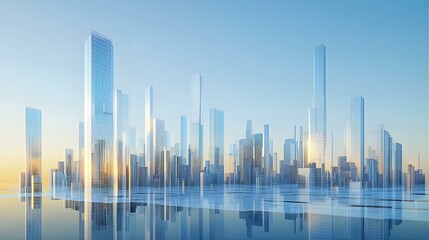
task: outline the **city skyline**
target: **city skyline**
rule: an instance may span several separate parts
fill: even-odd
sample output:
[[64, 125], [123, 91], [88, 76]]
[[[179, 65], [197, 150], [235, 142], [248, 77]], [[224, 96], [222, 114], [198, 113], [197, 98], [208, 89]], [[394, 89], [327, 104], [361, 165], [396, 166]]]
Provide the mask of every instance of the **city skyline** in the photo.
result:
[[[254, 133], [252, 120], [247, 120], [245, 139], [235, 139], [238, 144], [238, 158], [234, 155], [228, 159], [234, 166], [228, 172], [224, 172], [224, 111], [214, 108], [210, 108], [209, 131], [209, 160], [204, 159], [204, 140], [202, 116], [203, 102], [203, 77], [201, 72], [193, 74], [190, 79], [192, 103], [190, 145], [185, 140], [187, 126], [184, 115], [180, 116], [181, 139], [179, 143], [170, 144], [170, 133], [166, 128], [165, 121], [153, 115], [153, 86], [148, 86], [145, 90], [145, 141], [139, 143], [143, 148], [130, 152], [129, 147], [134, 146], [137, 139], [135, 128], [129, 126], [129, 96], [120, 90], [114, 90], [113, 63], [114, 50], [112, 40], [99, 32], [92, 30], [85, 43], [85, 116], [83, 138], [79, 136], [79, 144], [83, 141], [83, 156], [74, 162], [72, 149], [65, 149], [65, 160], [58, 163], [59, 168], [50, 170], [49, 174], [51, 188], [64, 185], [72, 189], [84, 189], [86, 214], [87, 224], [85, 228], [90, 229], [93, 221], [97, 222], [100, 216], [90, 212], [93, 207], [100, 213], [102, 206], [93, 201], [101, 195], [116, 197], [128, 193], [133, 194], [133, 188], [149, 187], [164, 188], [179, 186], [197, 186], [203, 190], [207, 186], [230, 184], [259, 185], [292, 184], [310, 190], [317, 188], [348, 187], [353, 189], [376, 188], [414, 189], [414, 185], [425, 184], [425, 175], [420, 164], [420, 154], [416, 172], [411, 162], [405, 162], [409, 172], [405, 171], [401, 144], [393, 141], [392, 135], [381, 125], [368, 132], [367, 151], [365, 156], [365, 116], [364, 97], [351, 97], [350, 116], [345, 133], [344, 144], [346, 148], [346, 154], [335, 156], [338, 160], [334, 162], [333, 132], [327, 131], [326, 88], [326, 46], [321, 44], [314, 47], [313, 62], [313, 85], [312, 106], [308, 111], [308, 128], [299, 127], [299, 135], [297, 139], [295, 125], [293, 139], [286, 139], [284, 144], [283, 159], [278, 159], [278, 152], [274, 151], [273, 140], [270, 136], [270, 125], [265, 123], [263, 133]], [[24, 184], [20, 173], [21, 188], [27, 193], [32, 192], [41, 184], [41, 149], [42, 145], [41, 110], [26, 108], [27, 165]], [[187, 161], [183, 161], [183, 150], [188, 147]], [[94, 234], [102, 236], [106, 233], [102, 231]], [[233, 145], [229, 152], [237, 151]]]
[[[300, 125], [307, 126], [306, 118], [304, 117], [304, 120], [296, 120], [293, 124], [275, 125], [277, 117], [271, 117], [273, 114], [263, 114], [265, 108], [257, 108], [258, 104], [255, 105], [255, 112], [259, 112], [262, 111], [262, 118], [258, 117], [252, 118], [253, 113], [248, 114], [250, 117], [246, 117], [245, 111], [242, 113], [238, 110], [242, 108], [234, 108], [233, 112], [228, 105], [226, 110], [223, 106], [213, 106], [213, 101], [218, 98], [213, 98], [208, 88], [212, 87], [217, 80], [213, 79], [213, 71], [204, 71], [200, 69], [202, 74], [204, 77], [203, 90], [202, 109], [200, 109], [202, 116], [201, 118], [204, 131], [203, 150], [203, 158], [200, 164], [203, 164], [205, 160], [209, 159], [208, 154], [209, 156], [208, 145], [209, 144], [208, 137], [209, 122], [208, 113], [210, 108], [215, 107], [223, 110], [225, 113], [225, 146], [227, 146], [231, 143], [235, 143], [235, 140], [241, 138], [243, 134], [242, 133], [245, 128], [245, 122], [248, 118], [254, 120], [254, 133], [262, 133], [264, 124], [270, 123], [270, 136], [273, 133], [278, 133], [273, 136], [274, 148], [274, 152], [276, 152], [282, 157], [282, 152], [284, 140], [293, 137], [293, 125]], [[335, 100], [336, 91], [330, 91], [331, 87], [335, 89], [334, 85], [338, 82], [331, 83], [329, 75], [335, 69], [334, 65], [335, 61], [342, 61], [334, 58], [336, 46], [334, 44], [331, 48], [326, 42], [327, 46], [327, 70], [328, 75], [327, 79], [328, 99], [327, 97], [328, 131], [333, 131], [335, 136], [334, 145], [335, 152], [334, 157], [345, 154], [345, 150], [339, 150], [344, 142], [342, 137], [346, 125], [346, 121], [340, 122], [336, 119], [348, 118], [349, 114], [344, 114], [344, 117], [341, 113], [335, 114], [333, 110], [335, 105], [329, 103], [329, 99], [334, 98]], [[427, 173], [427, 150], [421, 147], [426, 142], [427, 147], [427, 135], [422, 137], [421, 135], [425, 132], [420, 130], [420, 135], [416, 132], [412, 133], [408, 133], [417, 137], [413, 139], [415, 141], [405, 140], [400, 136], [405, 136], [401, 133], [404, 127], [400, 128], [396, 124], [396, 128], [391, 126], [395, 126], [394, 119], [386, 115], [386, 120], [379, 118], [379, 123], [385, 124], [387, 129], [392, 135], [395, 142], [400, 142], [404, 147], [404, 151], [403, 166], [412, 161], [417, 167], [417, 154], [421, 153], [422, 165], [425, 169]], [[166, 90], [170, 88], [169, 86], [162, 87], [162, 81], [156, 84], [156, 80], [150, 80], [153, 81], [155, 99], [154, 100], [154, 115], [157, 119], [159, 117], [165, 119], [165, 125], [167, 129], [171, 131], [172, 140], [169, 142], [172, 143], [179, 142], [178, 125], [179, 127], [179, 116], [183, 114], [188, 117], [188, 129], [192, 130], [192, 123], [194, 118], [189, 115], [189, 111], [179, 114], [171, 113], [172, 117], [168, 117], [164, 118], [165, 111], [169, 112], [171, 108], [162, 108], [163, 102], [158, 95], [162, 97]], [[62, 143], [67, 146], [56, 147], [53, 143], [47, 145], [47, 150], [44, 151], [43, 160], [43, 171], [44, 185], [48, 176], [46, 169], [50, 169], [54, 167], [57, 161], [62, 159], [64, 155], [64, 149], [73, 149], [77, 152], [78, 148], [76, 147], [78, 143], [77, 135], [79, 123], [84, 118], [73, 117], [75, 123], [66, 128], [71, 132], [66, 134], [70, 137], [66, 137], [68, 144]], [[14, 176], [18, 176], [18, 172], [23, 170], [22, 166], [24, 166], [24, 161], [19, 160], [19, 154], [12, 154], [10, 150], [2, 149], [1, 153], [2, 165], [2, 169], [6, 168], [9, 169], [19, 169]], [[383, 106], [387, 108], [386, 104], [378, 105], [377, 100], [383, 99], [379, 96], [377, 99], [366, 96], [372, 94], [365, 94], [365, 90], [362, 94], [356, 94], [365, 98], [365, 110], [369, 109], [370, 113], [365, 112], [365, 121], [366, 119], [365, 127], [373, 128], [374, 122], [374, 118], [376, 118], [371, 110], [374, 111], [374, 105]], [[142, 114], [136, 112], [144, 112], [143, 103], [142, 101], [139, 105], [139, 111], [136, 111], [135, 102], [134, 103], [134, 107], [130, 107], [130, 112], [132, 117], [130, 117], [130, 125], [136, 126], [137, 130], [137, 136], [145, 138], [142, 132], [142, 128], [144, 121], [137, 121], [135, 116]], [[122, 90], [130, 96], [130, 105], [133, 105], [133, 99], [139, 98], [144, 99], [143, 89], [137, 90], [127, 89], [125, 88], [120, 90]], [[41, 101], [34, 97], [35, 101], [33, 105], [30, 101], [27, 105], [38, 107], [42, 110], [44, 117], [48, 114], [52, 117], [53, 112], [48, 110], [51, 108], [44, 108], [42, 104], [36, 104]], [[301, 100], [307, 103], [303, 103], [297, 107], [301, 110], [296, 111], [296, 115], [305, 115], [306, 109], [312, 106], [309, 104], [309, 100], [302, 97]], [[302, 92], [311, 92], [311, 84], [308, 88], [309, 82], [311, 83], [311, 78], [299, 82], [304, 85], [293, 85], [295, 88], [302, 89]], [[55, 124], [51, 125], [49, 123], [43, 123], [44, 127], [43, 136], [52, 136], [52, 130], [50, 130], [50, 126], [56, 126]], [[228, 120], [229, 116], [237, 115], [237, 111], [239, 115], [244, 115], [245, 121], [241, 120], [236, 122], [232, 119]], [[6, 154], [13, 155], [9, 158], [15, 159], [18, 166], [12, 166], [8, 163], [4, 162], [4, 159], [9, 159]], [[187, 77], [181, 76], [181, 78], [185, 78], [182, 82], [185, 86], [189, 86], [185, 88], [190, 89], [189, 77], [191, 74], [190, 72]], [[349, 112], [350, 99], [355, 96], [348, 96], [348, 100], [344, 100], [344, 105], [348, 105], [343, 112]], [[9, 174], [5, 174], [6, 177], [2, 177], [2, 183], [6, 183], [10, 181], [10, 183], [17, 182], [16, 177], [11, 182], [8, 178]], [[289, 114], [285, 113], [280, 119], [294, 118], [295, 112]], [[241, 104], [240, 98], [233, 98], [226, 98], [234, 105], [235, 100], [236, 101]], [[269, 97], [266, 98], [269, 100], [263, 101], [266, 99], [262, 97], [259, 101], [268, 106], [270, 105]], [[17, 141], [12, 141], [15, 147], [11, 149], [20, 149], [23, 144], [17, 144]], [[422, 119], [427, 119], [427, 114], [422, 114], [425, 112], [420, 112]], [[120, 54], [121, 50], [115, 47], [115, 54]], [[283, 102], [281, 97], [275, 97], [278, 99], [273, 102]], [[148, 86], [151, 81], [143, 81], [143, 85]], [[115, 59], [115, 67], [122, 64]], [[178, 104], [182, 109], [186, 108], [186, 104]], [[427, 124], [419, 125], [422, 129], [427, 128]], [[115, 82], [122, 82], [116, 75], [115, 77]], [[189, 137], [192, 133], [188, 131], [188, 142], [192, 142]], [[19, 132], [18, 130], [15, 138], [20, 139]], [[330, 129], [331, 121], [337, 124], [332, 124], [334, 129]], [[224, 153], [228, 153], [230, 150], [226, 147]], [[409, 119], [408, 121], [411, 128], [413, 123]], [[190, 91], [185, 92], [180, 93], [186, 95], [190, 93]], [[72, 95], [80, 95], [80, 93], [68, 93]], [[333, 48], [333, 57], [329, 57]], [[416, 100], [414, 104], [418, 104], [421, 100]], [[4, 102], [2, 97], [2, 106], [4, 106], [6, 102]], [[2, 135], [2, 146], [5, 141]], [[83, 66], [81, 58], [78, 62]], [[176, 105], [175, 100], [169, 102]], [[16, 106], [16, 111], [19, 112], [19, 107]], [[113, 38], [116, 46], [117, 39]], [[83, 82], [83, 81], [75, 79], [76, 82]], [[251, 106], [256, 102], [250, 101]], [[238, 135], [234, 132], [237, 127]], [[287, 107], [283, 111], [289, 112]], [[22, 114], [15, 114], [15, 116], [22, 116]], [[2, 117], [2, 121], [9, 121]], [[65, 122], [72, 122], [68, 118]], [[2, 79], [2, 87], [4, 86], [3, 77]], [[18, 117], [16, 122], [20, 122], [19, 117]], [[2, 128], [5, 132], [7, 132], [6, 128]], [[416, 141], [421, 138], [424, 141]], [[69, 129], [76, 129], [73, 132]], [[5, 87], [10, 87], [7, 83]], [[247, 99], [243, 95], [243, 100]], [[10, 144], [5, 144], [5, 146], [10, 146]], [[312, 60], [310, 56], [310, 65]], [[338, 131], [338, 129], [343, 129], [342, 131]], [[318, 44], [324, 42], [319, 42], [314, 45]], [[265, 86], [261, 86], [263, 90]], [[4, 95], [2, 91], [0, 95]], [[285, 105], [288, 101], [284, 101]], [[72, 140], [70, 136], [74, 136]], [[56, 154], [60, 151], [60, 155]], [[198, 72], [198, 69], [193, 72]], [[80, 79], [83, 79], [83, 74]], [[174, 84], [171, 85], [174, 89]], [[282, 88], [286, 91], [287, 88]], [[405, 109], [400, 108], [405, 112]], [[45, 139], [42, 140], [45, 144]], [[311, 49], [313, 45], [308, 48]], [[420, 148], [418, 143], [418, 142], [420, 142]], [[275, 84], [276, 80], [272, 83]], [[299, 55], [295, 55], [297, 58]], [[311, 75], [311, 69], [309, 71]], [[192, 104], [188, 104], [189, 107]], [[369, 122], [373, 124], [367, 124]], [[82, 46], [82, 41], [80, 43]], [[307, 53], [307, 55], [312, 55]]]

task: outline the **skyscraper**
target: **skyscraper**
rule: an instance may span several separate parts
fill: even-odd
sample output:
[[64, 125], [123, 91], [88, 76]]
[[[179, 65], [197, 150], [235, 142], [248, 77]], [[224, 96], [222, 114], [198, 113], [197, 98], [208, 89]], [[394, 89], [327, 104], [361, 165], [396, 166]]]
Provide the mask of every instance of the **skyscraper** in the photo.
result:
[[378, 164], [377, 168], [380, 174], [382, 175], [380, 180], [378, 181], [378, 185], [385, 188], [391, 186], [392, 159], [392, 138], [389, 132], [384, 129], [384, 126], [380, 126], [370, 133], [368, 148], [368, 158], [376, 160]]
[[[257, 134], [253, 134], [253, 149], [252, 147], [253, 154], [252, 169], [253, 167], [252, 178], [252, 184], [256, 184], [261, 182], [261, 179], [264, 174], [263, 169], [264, 162], [263, 161], [263, 134], [259, 133], [255, 133]], [[250, 128], [250, 132], [251, 134], [251, 130]]]
[[163, 182], [164, 176], [161, 175], [161, 173], [164, 173], [163, 168], [163, 155], [162, 155], [166, 147], [165, 144], [165, 125], [164, 120], [160, 119], [154, 119], [153, 130], [154, 128], [154, 135], [153, 140], [154, 148], [153, 146], [154, 152], [154, 166], [152, 179], [154, 186], [159, 186], [163, 185]]
[[148, 86], [145, 90], [145, 149], [145, 166], [147, 170], [146, 177], [147, 175], [146, 184], [151, 185], [152, 181], [154, 168], [155, 164], [154, 159], [154, 132], [153, 101], [153, 86]]
[[81, 187], [85, 186], [84, 185], [84, 178], [85, 174], [84, 167], [85, 166], [84, 161], [84, 150], [85, 146], [84, 141], [85, 138], [84, 123], [85, 122], [81, 121], [79, 123], [79, 169], [78, 178], [80, 186]]
[[284, 145], [284, 159], [286, 164], [288, 165], [292, 165], [294, 160], [296, 160], [296, 140], [294, 139], [286, 139]]
[[195, 186], [199, 186], [200, 173], [203, 159], [203, 131], [201, 111], [202, 107], [202, 81], [203, 79], [201, 73], [197, 73], [191, 76], [191, 105], [192, 103], [191, 122], [191, 183]]
[[364, 159], [365, 161], [364, 150], [364, 99], [362, 96], [358, 96], [351, 99], [351, 115], [350, 126], [348, 126], [349, 131], [348, 135], [347, 154], [348, 159], [356, 165], [357, 169], [357, 181], [361, 182], [362, 188], [364, 185]]
[[264, 128], [264, 173], [265, 184], [271, 184], [272, 176], [272, 161], [270, 151], [270, 144], [269, 129], [269, 125], [265, 123]]
[[117, 171], [118, 181], [118, 190], [123, 190], [127, 188], [126, 184], [127, 180], [126, 178], [127, 174], [126, 170], [127, 168], [126, 166], [129, 161], [129, 134], [130, 130], [129, 125], [129, 100], [128, 95], [124, 94], [121, 90], [116, 90], [115, 96], [114, 107], [114, 134], [115, 144], [114, 148], [115, 154], [115, 165], [114, 169]]
[[32, 186], [32, 179], [41, 179], [42, 159], [42, 115], [40, 109], [31, 108], [27, 107], [26, 110], [26, 175], [25, 180], [26, 184], [26, 193], [30, 193], [33, 191]]
[[217, 184], [222, 184], [224, 180], [224, 112], [221, 110], [213, 108], [214, 109], [210, 109], [210, 123], [209, 136], [209, 155], [210, 163], [214, 165], [214, 173], [216, 177]]
[[184, 165], [188, 164], [187, 153], [187, 120], [186, 116], [182, 115], [180, 117], [180, 151], [179, 155], [182, 161], [181, 164]]
[[399, 143], [393, 143], [392, 146], [392, 183], [393, 187], [397, 188], [401, 187], [402, 183], [402, 145]]
[[72, 177], [73, 173], [74, 151], [71, 149], [66, 149], [65, 152], [65, 167], [66, 171], [65, 172], [67, 180], [67, 186], [70, 187], [72, 182], [73, 176]]
[[113, 45], [111, 40], [99, 33], [92, 31], [85, 43], [85, 102], [84, 106], [85, 112], [85, 213], [85, 238], [89, 239], [109, 237], [113, 239], [113, 217], [104, 215], [105, 212], [111, 212], [110, 207], [96, 201], [102, 196], [108, 196], [114, 193], [114, 188], [116, 179], [113, 170], [113, 97], [114, 93], [113, 88]]
[[317, 168], [325, 164], [326, 150], [326, 138], [327, 124], [326, 101], [326, 47], [323, 45], [319, 45], [314, 48], [313, 59], [313, 88], [312, 107], [309, 111], [309, 126], [308, 161], [316, 163]]
[[[304, 133], [303, 128], [301, 125], [299, 128], [298, 137], [295, 137], [296, 143], [296, 152], [297, 162], [298, 168], [303, 168], [305, 164], [304, 163], [304, 158], [305, 154], [304, 149]], [[295, 129], [294, 131], [296, 134], [296, 127], [293, 129]]]

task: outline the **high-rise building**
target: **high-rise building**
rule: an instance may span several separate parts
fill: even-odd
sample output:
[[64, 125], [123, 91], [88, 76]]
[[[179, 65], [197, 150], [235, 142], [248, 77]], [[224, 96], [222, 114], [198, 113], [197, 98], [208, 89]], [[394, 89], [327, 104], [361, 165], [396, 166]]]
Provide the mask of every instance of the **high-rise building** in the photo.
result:
[[393, 187], [397, 188], [401, 187], [402, 183], [402, 145], [399, 143], [393, 143], [392, 146], [392, 183]]
[[247, 120], [246, 134], [246, 138], [251, 138], [252, 136], [252, 130], [253, 132], [252, 127], [252, 120]]
[[216, 184], [223, 184], [224, 174], [224, 112], [221, 110], [213, 108], [214, 109], [210, 109], [209, 144], [209, 156], [210, 162], [214, 167], [214, 172], [213, 172], [216, 176]]
[[26, 193], [30, 193], [34, 190], [31, 189], [33, 176], [41, 178], [42, 160], [42, 115], [41, 110], [27, 107], [26, 110], [26, 175], [25, 179]]
[[126, 179], [127, 173], [127, 165], [129, 161], [129, 135], [130, 131], [129, 122], [129, 100], [128, 96], [121, 91], [116, 89], [114, 104], [114, 134], [115, 144], [114, 148], [115, 154], [115, 167], [117, 172], [118, 180], [118, 190], [123, 190], [127, 188], [126, 183], [130, 181]]
[[191, 184], [195, 186], [199, 186], [200, 171], [202, 170], [203, 154], [203, 136], [202, 113], [202, 82], [203, 78], [201, 73], [197, 73], [191, 76], [191, 97], [192, 101], [191, 122], [191, 177]]
[[326, 49], [324, 45], [319, 45], [314, 48], [313, 59], [313, 88], [312, 107], [309, 111], [309, 128], [308, 157], [308, 161], [316, 163], [316, 167], [322, 167], [322, 164], [325, 164], [326, 152], [326, 139], [327, 123], [326, 100]]
[[368, 145], [368, 157], [377, 161], [378, 165], [378, 170], [381, 175], [380, 181], [378, 181], [378, 186], [386, 188], [391, 186], [392, 161], [392, 138], [389, 132], [384, 129], [384, 126], [380, 126], [370, 133]]
[[367, 159], [366, 160], [366, 166], [367, 182], [367, 186], [370, 187], [378, 187], [378, 165], [377, 160], [369, 158]]
[[65, 171], [67, 182], [67, 186], [70, 187], [73, 179], [73, 174], [74, 151], [71, 149], [66, 149], [65, 152]]
[[[296, 154], [297, 166], [298, 168], [302, 168], [305, 166], [304, 161], [305, 152], [304, 149], [304, 133], [302, 125], [301, 127], [300, 125], [298, 135], [299, 136], [295, 137], [296, 143]], [[294, 129], [294, 133], [296, 133], [296, 126]]]
[[272, 161], [270, 151], [270, 144], [269, 129], [269, 125], [265, 123], [264, 128], [264, 173], [265, 184], [271, 184], [272, 178]]
[[257, 134], [253, 134], [253, 166], [252, 184], [256, 184], [262, 180], [263, 179], [261, 179], [264, 174], [263, 169], [264, 162], [263, 155], [263, 134], [259, 133], [255, 133]]
[[152, 179], [154, 186], [160, 186], [163, 182], [164, 176], [161, 176], [161, 171], [163, 171], [162, 163], [163, 159], [163, 155], [162, 155], [166, 147], [165, 144], [165, 125], [164, 120], [160, 119], [154, 119], [154, 125], [153, 123], [154, 132], [154, 136], [153, 141], [154, 145], [153, 150], [154, 148], [154, 157], [155, 161], [154, 162], [153, 179]]
[[180, 117], [180, 151], [179, 155], [181, 159], [182, 162], [181, 163], [182, 165], [186, 165], [188, 164], [187, 151], [187, 120], [186, 116], [182, 115]]
[[81, 121], [79, 123], [79, 168], [78, 179], [80, 186], [80, 187], [84, 186], [84, 179], [85, 175], [84, 166], [85, 166], [84, 162], [84, 158], [85, 138], [84, 123], [85, 122]]
[[349, 123], [347, 135], [347, 142], [346, 146], [347, 156], [348, 160], [356, 165], [357, 171], [357, 181], [360, 182], [362, 187], [364, 186], [364, 158], [365, 160], [364, 151], [364, 108], [364, 99], [362, 96], [358, 96], [351, 99], [351, 118]]
[[292, 165], [293, 161], [296, 160], [296, 140], [294, 139], [286, 139], [284, 145], [284, 156], [285, 164], [288, 165]]
[[113, 88], [113, 45], [111, 40], [97, 32], [92, 31], [85, 43], [85, 99], [84, 103], [85, 117], [85, 152], [85, 223], [84, 230], [86, 239], [102, 238], [110, 236], [113, 239], [113, 216], [104, 214], [111, 211], [110, 207], [96, 201], [96, 199], [114, 194], [114, 188], [117, 179], [113, 171], [114, 162], [113, 151], [113, 98], [114, 93]]
[[146, 184], [151, 185], [154, 172], [155, 163], [154, 158], [154, 131], [153, 100], [153, 89], [152, 85], [145, 88], [145, 149], [145, 166], [147, 170], [147, 175]]

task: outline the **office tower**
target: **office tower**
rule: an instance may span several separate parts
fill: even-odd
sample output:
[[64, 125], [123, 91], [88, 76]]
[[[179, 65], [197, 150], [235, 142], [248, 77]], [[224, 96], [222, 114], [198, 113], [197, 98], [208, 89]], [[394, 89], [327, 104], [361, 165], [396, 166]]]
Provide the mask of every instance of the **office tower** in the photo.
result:
[[397, 188], [401, 187], [402, 183], [402, 145], [399, 143], [393, 143], [392, 148], [392, 183], [393, 187]]
[[246, 136], [246, 138], [251, 138], [252, 136], [252, 120], [247, 120]]
[[269, 143], [269, 168], [269, 181], [271, 185], [273, 183], [274, 169], [274, 160], [273, 143], [273, 139], [271, 136]]
[[84, 178], [85, 174], [84, 169], [84, 150], [85, 146], [84, 141], [85, 138], [84, 123], [85, 122], [81, 121], [79, 123], [79, 167], [78, 180], [81, 188], [82, 187], [84, 186]]
[[145, 166], [147, 170], [147, 175], [146, 184], [151, 185], [152, 181], [155, 164], [154, 159], [154, 132], [153, 101], [153, 86], [148, 86], [145, 90], [145, 149]]
[[137, 142], [136, 127], [134, 126], [130, 126], [129, 131], [129, 153], [132, 154], [137, 154]]
[[265, 123], [264, 128], [264, 173], [265, 184], [271, 184], [272, 172], [272, 161], [270, 151], [270, 144], [269, 129], [269, 125]]
[[360, 96], [351, 99], [351, 118], [349, 123], [347, 127], [348, 132], [347, 135], [347, 141], [346, 148], [348, 160], [356, 165], [357, 169], [357, 180], [363, 188], [364, 184], [364, 158], [365, 160], [364, 151], [364, 98]]
[[279, 170], [278, 169], [279, 164], [278, 159], [278, 154], [276, 151], [273, 155], [273, 178], [276, 179], [277, 179], [277, 175]]
[[129, 151], [128, 147], [129, 141], [128, 142], [130, 129], [129, 124], [129, 99], [128, 95], [117, 89], [115, 93], [114, 106], [114, 137], [115, 141], [114, 152], [115, 159], [114, 170], [117, 175], [117, 184], [118, 190], [124, 190], [127, 188], [126, 183], [130, 181], [126, 179], [127, 175], [127, 165], [129, 162]]
[[293, 161], [296, 160], [296, 140], [294, 139], [286, 139], [284, 145], [284, 156], [285, 164], [290, 165], [292, 165]]
[[210, 134], [209, 143], [209, 155], [210, 163], [214, 165], [214, 173], [216, 177], [217, 184], [222, 184], [224, 177], [224, 112], [221, 110], [213, 108], [214, 109], [210, 109], [210, 123], [209, 136]]
[[65, 167], [66, 173], [65, 171], [67, 182], [67, 186], [70, 187], [71, 187], [71, 185], [73, 177], [73, 167], [74, 157], [74, 153], [72, 149], [66, 149], [65, 152]]
[[[301, 127], [300, 125], [298, 135], [295, 139], [296, 143], [296, 153], [297, 167], [299, 168], [303, 168], [304, 166], [304, 158], [305, 154], [304, 147], [304, 133], [302, 125]], [[295, 128], [294, 133], [296, 133], [296, 126]]]
[[202, 115], [201, 111], [202, 107], [202, 77], [201, 73], [197, 73], [191, 76], [191, 103], [192, 105], [191, 122], [191, 181], [193, 186], [199, 186], [199, 181], [201, 168], [203, 160], [203, 134]]
[[25, 180], [26, 184], [26, 192], [31, 194], [32, 190], [31, 187], [32, 183], [31, 182], [32, 176], [41, 176], [42, 162], [42, 126], [42, 118], [41, 111], [37, 109], [27, 107], [26, 110], [26, 176]]
[[381, 175], [381, 179], [378, 182], [379, 186], [386, 188], [391, 186], [392, 159], [392, 139], [389, 132], [384, 129], [384, 126], [380, 126], [370, 133], [368, 145], [368, 157], [377, 161], [378, 165], [378, 170]]
[[[111, 40], [97, 32], [92, 31], [85, 43], [85, 125], [85, 221], [85, 239], [101, 238], [109, 236], [113, 239], [113, 216], [104, 214], [112, 210], [107, 206], [95, 201], [103, 196], [108, 196], [114, 193], [114, 188], [116, 179], [113, 171], [113, 97], [114, 93], [113, 88], [113, 46]], [[99, 225], [103, 222], [103, 226]]]
[[322, 164], [325, 164], [326, 150], [326, 136], [327, 124], [326, 101], [326, 49], [324, 45], [319, 45], [314, 48], [313, 61], [313, 90], [312, 107], [309, 111], [309, 130], [308, 157], [308, 161], [316, 163], [316, 167], [322, 167]]
[[165, 144], [165, 135], [164, 120], [160, 119], [154, 119], [154, 123], [153, 126], [154, 130], [154, 134], [153, 141], [154, 145], [153, 150], [154, 148], [154, 160], [155, 158], [154, 164], [153, 177], [152, 181], [154, 186], [161, 186], [159, 185], [163, 183], [163, 176], [161, 176], [162, 164], [162, 154], [166, 147]]
[[366, 159], [366, 167], [367, 181], [368, 187], [373, 187], [371, 188], [378, 187], [378, 163], [376, 159], [373, 159], [370, 158]]
[[25, 239], [31, 239], [38, 240], [42, 239], [42, 211], [41, 207], [42, 198], [38, 195], [41, 191], [42, 182], [41, 181], [42, 157], [42, 147], [41, 149], [42, 141], [42, 118], [41, 111], [37, 109], [26, 107], [26, 162], [25, 185], [25, 202], [26, 206], [25, 211]]
[[339, 170], [344, 171], [348, 170], [347, 169], [347, 156], [338, 156], [338, 164]]
[[187, 151], [187, 120], [186, 116], [182, 115], [180, 117], [180, 156], [182, 161], [181, 163], [182, 165], [186, 165], [188, 164]]
[[412, 190], [415, 186], [415, 172], [416, 174], [415, 168], [412, 164], [408, 164], [408, 171], [405, 175], [405, 188], [408, 190]]
[[129, 172], [130, 176], [130, 188], [134, 188], [138, 187], [139, 183], [138, 184], [139, 178], [139, 169], [138, 158], [137, 154], [130, 154], [130, 168]]
[[252, 166], [254, 170], [252, 174], [252, 184], [256, 184], [260, 182], [261, 182], [261, 178], [263, 175], [263, 134], [259, 133], [255, 134], [253, 134], [253, 166]]
[[160, 159], [159, 163], [160, 163], [159, 167], [160, 185], [161, 186], [165, 188], [168, 186], [170, 186], [171, 178], [171, 169], [170, 152], [164, 148], [160, 153]]
[[243, 184], [248, 185], [252, 184], [253, 174], [254, 161], [253, 158], [253, 138], [247, 138], [243, 139], [239, 139], [239, 167], [240, 183]]

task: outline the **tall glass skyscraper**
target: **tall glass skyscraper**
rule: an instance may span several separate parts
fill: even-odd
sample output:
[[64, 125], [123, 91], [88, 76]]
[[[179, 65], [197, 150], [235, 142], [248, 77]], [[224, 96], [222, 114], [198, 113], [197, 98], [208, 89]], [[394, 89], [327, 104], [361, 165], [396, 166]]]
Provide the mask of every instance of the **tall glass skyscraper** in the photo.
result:
[[179, 155], [182, 161], [181, 164], [184, 165], [188, 164], [187, 159], [187, 120], [186, 116], [182, 115], [180, 117], [180, 150]]
[[286, 139], [284, 143], [284, 160], [287, 166], [288, 165], [293, 165], [293, 161], [296, 160], [296, 140], [294, 139]]
[[210, 163], [214, 165], [214, 173], [216, 177], [217, 184], [222, 184], [224, 180], [224, 112], [221, 110], [213, 108], [214, 109], [210, 109], [210, 126], [209, 133], [210, 137], [209, 142], [209, 155]]
[[118, 180], [118, 189], [124, 190], [127, 186], [126, 185], [127, 180], [126, 178], [127, 174], [126, 172], [127, 166], [126, 166], [129, 161], [129, 134], [130, 130], [129, 125], [129, 100], [128, 95], [117, 89], [115, 94], [114, 109], [114, 129], [115, 149], [114, 147], [115, 155], [115, 167], [117, 172]]
[[42, 165], [42, 115], [40, 110], [26, 107], [26, 163], [25, 186], [25, 202], [26, 206], [25, 211], [25, 219], [26, 223], [25, 228], [25, 239], [31, 239], [38, 240], [42, 239], [42, 197], [39, 195], [42, 191], [41, 173]]
[[32, 190], [32, 179], [41, 179], [42, 159], [42, 115], [40, 109], [30, 108], [27, 107], [26, 110], [26, 176], [25, 180], [26, 184], [26, 192], [31, 194]]
[[309, 141], [308, 145], [309, 149], [309, 157], [308, 161], [316, 163], [316, 167], [321, 167], [325, 163], [326, 151], [326, 138], [327, 124], [326, 101], [326, 47], [323, 45], [319, 45], [314, 48], [313, 59], [313, 88], [312, 107], [309, 111]]
[[155, 186], [160, 186], [163, 182], [164, 176], [160, 174], [164, 174], [163, 163], [163, 151], [164, 151], [166, 147], [165, 142], [165, 125], [164, 120], [160, 119], [156, 119], [155, 118], [153, 127], [154, 131], [153, 144], [154, 142], [154, 157], [155, 161], [154, 162], [153, 177], [152, 181]]
[[392, 146], [392, 183], [393, 187], [397, 188], [401, 187], [402, 183], [402, 145], [399, 143], [393, 143]]
[[378, 165], [377, 167], [380, 174], [382, 174], [382, 178], [378, 182], [379, 187], [383, 187], [385, 188], [391, 186], [392, 159], [392, 138], [389, 132], [384, 129], [384, 126], [380, 126], [370, 133], [368, 147], [368, 158], [376, 160]]
[[203, 134], [202, 115], [201, 111], [202, 107], [202, 82], [203, 78], [200, 72], [192, 75], [191, 80], [191, 102], [192, 106], [191, 117], [191, 157], [190, 161], [191, 167], [191, 181], [192, 185], [199, 186], [200, 180], [200, 173], [203, 160]]
[[365, 158], [364, 153], [365, 150], [364, 145], [364, 110], [365, 112], [364, 103], [364, 99], [362, 96], [358, 96], [351, 99], [351, 115], [350, 126], [348, 126], [349, 132], [349, 136], [347, 147], [347, 157], [351, 162], [355, 163], [357, 170], [357, 181], [361, 182], [361, 187], [365, 186], [364, 185], [364, 162]]
[[148, 86], [145, 90], [145, 149], [145, 160], [146, 174], [147, 178], [146, 180], [146, 184], [151, 185], [152, 181], [154, 168], [155, 164], [154, 159], [154, 132], [153, 101], [153, 86]]
[[113, 46], [111, 40], [99, 33], [92, 31], [85, 43], [85, 124], [84, 123], [85, 131], [85, 239], [106, 239], [113, 238], [113, 216], [104, 214], [113, 212], [111, 206], [102, 204], [97, 201], [100, 197], [107, 196], [114, 194], [115, 181], [117, 180], [113, 171], [114, 167], [113, 148], [113, 105], [114, 96], [113, 85]]
[[79, 123], [79, 171], [78, 178], [80, 186], [78, 187], [83, 187], [84, 185], [84, 178], [85, 174], [84, 167], [84, 147], [85, 149], [84, 140], [85, 138], [84, 123], [85, 122], [81, 121]]
[[272, 182], [272, 169], [273, 171], [272, 164], [272, 157], [270, 153], [270, 143], [269, 130], [269, 126], [270, 125], [266, 124], [264, 126], [264, 147], [263, 145], [264, 151], [264, 176], [265, 180], [264, 183], [267, 184], [271, 184]]
[[74, 153], [73, 149], [66, 149], [65, 152], [65, 166], [66, 172], [65, 170], [67, 181], [67, 186], [70, 187], [73, 179], [74, 157]]

